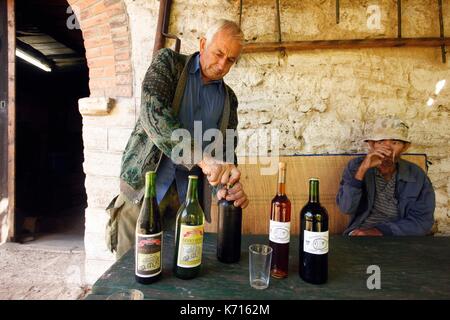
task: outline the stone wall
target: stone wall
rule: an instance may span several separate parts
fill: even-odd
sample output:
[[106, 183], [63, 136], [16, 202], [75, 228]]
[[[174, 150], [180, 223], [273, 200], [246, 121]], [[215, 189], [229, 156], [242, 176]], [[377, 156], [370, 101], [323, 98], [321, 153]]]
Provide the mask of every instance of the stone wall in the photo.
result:
[[[442, 64], [440, 48], [381, 48], [366, 49], [290, 51], [277, 53], [244, 54], [226, 78], [227, 83], [235, 90], [239, 100], [239, 154], [243, 155], [251, 142], [244, 139], [252, 130], [263, 128], [281, 129], [281, 155], [366, 152], [365, 145], [361, 142], [363, 130], [377, 117], [393, 113], [409, 122], [414, 143], [410, 152], [426, 153], [431, 163], [429, 173], [437, 194], [436, 227], [438, 234], [450, 234], [450, 143], [449, 112], [450, 92], [447, 84], [436, 98], [436, 103], [429, 108], [426, 103], [435, 90], [436, 83], [443, 78], [449, 80], [449, 63]], [[124, 0], [131, 37], [132, 97], [108, 95], [104, 98], [113, 98], [111, 112], [101, 116], [86, 113], [83, 118], [86, 183], [89, 207], [86, 212], [86, 267], [88, 281], [92, 282], [113, 262], [113, 257], [106, 249], [104, 242], [104, 230], [107, 217], [104, 209], [118, 190], [118, 179], [121, 155], [139, 113], [142, 80], [151, 61], [159, 4], [156, 0]], [[336, 24], [334, 1], [293, 1], [281, 0], [281, 19], [282, 39], [286, 41], [397, 37], [397, 13], [394, 0], [341, 2], [340, 24]], [[197, 50], [199, 41], [209, 23], [218, 18], [239, 19], [239, 0], [205, 0], [199, 1], [175, 0], [172, 6], [169, 31], [181, 38], [181, 51], [186, 54]], [[270, 0], [244, 1], [242, 25], [247, 41], [277, 41], [274, 1]], [[432, 37], [439, 35], [437, 1], [403, 1], [403, 37]], [[445, 29], [450, 31], [450, 0], [444, 0]], [[173, 46], [173, 41], [168, 41], [167, 46]]]
[[[402, 118], [409, 124], [413, 143], [409, 152], [426, 153], [430, 159], [429, 175], [436, 191], [437, 207], [435, 215], [438, 234], [450, 233], [450, 134], [449, 117], [450, 113], [449, 62], [442, 63], [440, 48], [402, 48], [290, 51], [278, 53], [262, 53], [244, 54], [225, 80], [235, 91], [239, 100], [239, 153], [243, 156], [251, 145], [251, 141], [246, 139], [253, 130], [261, 128], [279, 128], [281, 132], [281, 155], [304, 154], [343, 153], [367, 152], [366, 145], [361, 141], [365, 127], [370, 125], [377, 117], [394, 114]], [[389, 38], [397, 37], [397, 11], [395, 2], [387, 0], [341, 2], [340, 23], [336, 24], [334, 1], [281, 1], [281, 28], [283, 41]], [[184, 1], [175, 1], [169, 32], [176, 34], [182, 39], [182, 52], [197, 51], [199, 37], [209, 22], [227, 12], [226, 17], [238, 21], [239, 14], [238, 1], [215, 1], [198, 1], [195, 5]], [[439, 37], [439, 17], [437, 1], [402, 1], [402, 37]], [[268, 0], [244, 1], [242, 27], [247, 41], [277, 41], [274, 1]], [[427, 104], [428, 98], [433, 95], [436, 83], [445, 78], [447, 83], [430, 108]], [[450, 30], [450, 1], [443, 1], [444, 29]]]

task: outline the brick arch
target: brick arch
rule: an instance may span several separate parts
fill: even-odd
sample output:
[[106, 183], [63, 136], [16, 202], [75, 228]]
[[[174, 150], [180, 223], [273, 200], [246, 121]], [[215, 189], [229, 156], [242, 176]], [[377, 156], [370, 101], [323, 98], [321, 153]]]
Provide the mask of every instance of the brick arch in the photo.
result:
[[125, 4], [123, 0], [67, 0], [77, 15], [83, 36], [87, 62], [89, 69], [89, 86], [92, 97], [131, 97], [133, 93], [132, 86], [131, 39], [128, 17]]

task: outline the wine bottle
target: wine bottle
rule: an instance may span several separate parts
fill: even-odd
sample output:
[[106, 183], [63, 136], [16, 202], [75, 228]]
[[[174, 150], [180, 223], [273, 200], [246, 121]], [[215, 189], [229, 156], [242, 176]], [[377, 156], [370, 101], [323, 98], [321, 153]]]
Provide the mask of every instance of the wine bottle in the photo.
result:
[[288, 276], [289, 249], [290, 235], [291, 207], [291, 203], [285, 193], [286, 175], [286, 165], [283, 161], [279, 163], [278, 182], [277, 193], [273, 199], [271, 205], [270, 227], [269, 236], [269, 245], [273, 248], [271, 267], [271, 276], [275, 278], [284, 278]]
[[300, 213], [300, 226], [299, 261], [299, 275], [305, 281], [314, 284], [322, 284], [326, 282], [328, 277], [328, 253], [329, 245], [328, 222], [328, 214], [326, 209], [322, 207], [319, 201], [319, 179], [315, 178], [309, 178], [309, 201], [302, 209]]
[[192, 279], [198, 275], [201, 267], [202, 252], [204, 229], [204, 213], [198, 201], [198, 192], [197, 188], [198, 182], [198, 177], [194, 175], [189, 176], [188, 188], [185, 202], [178, 211], [176, 219], [176, 239], [174, 261], [174, 273], [176, 277], [183, 279]]
[[234, 207], [234, 201], [229, 201], [224, 198], [218, 201], [218, 223], [217, 246], [217, 257], [219, 261], [226, 263], [234, 263], [240, 261], [241, 249], [241, 239], [242, 217], [242, 211], [241, 207]]
[[136, 225], [135, 240], [135, 278], [138, 283], [148, 284], [157, 281], [161, 276], [162, 269], [163, 233], [161, 228], [160, 213], [156, 198], [156, 172], [150, 171], [145, 174], [145, 195], [137, 221]]

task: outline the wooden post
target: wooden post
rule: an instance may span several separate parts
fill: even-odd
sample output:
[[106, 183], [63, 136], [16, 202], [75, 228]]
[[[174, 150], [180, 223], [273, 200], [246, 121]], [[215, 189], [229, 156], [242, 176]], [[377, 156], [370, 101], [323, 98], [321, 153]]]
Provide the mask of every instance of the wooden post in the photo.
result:
[[8, 222], [8, 150], [8, 68], [3, 66], [8, 66], [8, 25], [7, 4], [6, 0], [0, 0], [0, 66], [2, 66], [0, 69], [0, 244], [7, 240], [8, 234], [5, 234], [5, 226]]
[[8, 219], [7, 219], [9, 228], [8, 231], [8, 241], [15, 241], [16, 232], [15, 223], [15, 162], [15, 145], [16, 131], [15, 88], [15, 27], [15, 15], [14, 11], [15, 5], [15, 0], [6, 0], [7, 4], [8, 40], [8, 97], [8, 170]]

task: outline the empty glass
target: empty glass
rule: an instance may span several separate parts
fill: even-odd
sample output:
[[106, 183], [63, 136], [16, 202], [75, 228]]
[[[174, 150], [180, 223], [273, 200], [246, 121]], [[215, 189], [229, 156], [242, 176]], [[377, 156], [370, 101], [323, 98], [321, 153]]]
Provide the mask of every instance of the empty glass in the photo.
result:
[[269, 286], [270, 272], [271, 263], [272, 255], [272, 249], [270, 246], [262, 244], [253, 244], [249, 246], [249, 274], [250, 284], [253, 288], [258, 289], [265, 289]]

